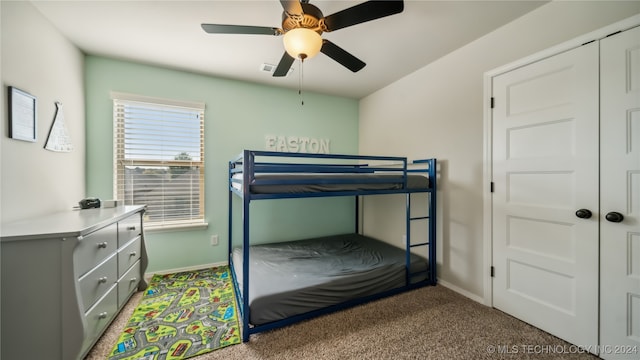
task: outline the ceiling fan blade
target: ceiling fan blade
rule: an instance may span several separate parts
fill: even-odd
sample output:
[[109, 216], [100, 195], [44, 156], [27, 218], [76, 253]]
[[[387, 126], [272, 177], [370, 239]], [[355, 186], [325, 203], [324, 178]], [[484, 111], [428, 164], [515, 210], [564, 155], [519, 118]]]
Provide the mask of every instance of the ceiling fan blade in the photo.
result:
[[404, 2], [400, 0], [382, 1], [372, 0], [354, 6], [330, 15], [324, 18], [324, 23], [328, 31], [332, 31], [365, 22], [392, 15], [402, 12], [404, 8]]
[[218, 24], [200, 24], [205, 32], [213, 34], [246, 34], [269, 35], [273, 35], [277, 36], [282, 34], [282, 32], [279, 28], [256, 26], [230, 25]]
[[323, 39], [323, 44], [320, 51], [334, 60], [347, 68], [353, 72], [357, 72], [366, 66], [366, 64], [348, 52], [333, 43], [329, 40]]
[[285, 51], [282, 57], [273, 74], [273, 77], [282, 77], [287, 75], [295, 59], [292, 57], [286, 52]]
[[303, 10], [299, 0], [280, 0], [280, 2], [285, 12], [290, 15], [296, 15], [300, 16], [303, 15]]

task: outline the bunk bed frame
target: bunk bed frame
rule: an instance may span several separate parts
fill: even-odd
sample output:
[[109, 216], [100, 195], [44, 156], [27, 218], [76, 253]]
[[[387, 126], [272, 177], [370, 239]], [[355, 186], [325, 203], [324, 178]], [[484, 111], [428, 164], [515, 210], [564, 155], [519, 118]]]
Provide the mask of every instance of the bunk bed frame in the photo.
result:
[[[244, 150], [239, 156], [229, 162], [229, 263], [240, 312], [243, 342], [248, 342], [251, 334], [286, 326], [300, 321], [420, 287], [436, 284], [436, 159], [414, 160], [410, 165], [405, 157], [294, 153], [266, 151]], [[260, 325], [251, 324], [249, 294], [250, 202], [255, 200], [318, 197], [355, 196], [355, 234], [359, 233], [360, 223], [360, 196], [380, 194], [406, 194], [406, 202], [405, 285], [384, 292], [349, 300], [333, 305]], [[242, 266], [241, 283], [234, 269], [233, 256], [233, 195], [242, 198]], [[428, 264], [424, 280], [411, 282], [410, 278], [419, 274], [409, 272], [410, 258], [414, 247], [426, 247]], [[411, 193], [428, 193], [428, 216], [411, 217]], [[413, 244], [411, 238], [411, 223], [420, 220], [428, 221], [428, 240]], [[427, 185], [412, 186], [409, 181], [417, 175], [428, 178]], [[281, 186], [304, 186], [316, 186], [311, 190], [287, 190]], [[382, 163], [393, 163], [397, 166], [367, 165], [363, 162]], [[274, 161], [264, 161], [260, 159], [269, 159]]]

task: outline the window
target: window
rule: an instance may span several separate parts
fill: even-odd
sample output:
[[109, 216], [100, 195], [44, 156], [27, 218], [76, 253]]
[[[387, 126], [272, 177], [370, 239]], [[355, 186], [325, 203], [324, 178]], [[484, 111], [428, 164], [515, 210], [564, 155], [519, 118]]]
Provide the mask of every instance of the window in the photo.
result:
[[135, 204], [146, 204], [145, 226], [149, 228], [175, 227], [204, 224], [204, 104], [179, 102], [118, 93], [113, 93], [114, 110], [114, 193], [117, 199], [126, 205]]

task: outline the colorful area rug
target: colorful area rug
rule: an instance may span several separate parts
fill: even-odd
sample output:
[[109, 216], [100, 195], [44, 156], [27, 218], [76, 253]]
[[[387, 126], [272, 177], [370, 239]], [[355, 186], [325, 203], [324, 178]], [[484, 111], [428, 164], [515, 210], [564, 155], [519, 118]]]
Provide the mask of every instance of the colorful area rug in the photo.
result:
[[241, 343], [233, 284], [228, 266], [224, 266], [197, 271], [163, 275], [155, 275], [151, 280], [139, 305], [134, 312], [108, 359], [126, 359], [165, 360], [184, 359], [210, 352], [224, 346]]

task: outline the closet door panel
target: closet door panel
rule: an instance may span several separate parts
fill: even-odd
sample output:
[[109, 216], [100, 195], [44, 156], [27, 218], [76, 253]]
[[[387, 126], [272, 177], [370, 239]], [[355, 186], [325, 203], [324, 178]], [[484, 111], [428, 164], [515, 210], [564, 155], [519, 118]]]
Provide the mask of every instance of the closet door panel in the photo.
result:
[[[493, 302], [495, 307], [575, 344], [594, 345], [598, 343], [598, 93], [598, 43], [591, 43], [495, 77], [491, 80], [495, 106], [493, 110], [493, 264], [495, 271], [493, 282]], [[578, 218], [575, 211], [583, 208], [592, 211], [592, 218]]]
[[[605, 359], [638, 359], [640, 355], [640, 26], [601, 40], [601, 230], [601, 302], [600, 337], [602, 348], [600, 356]], [[611, 216], [607, 219], [606, 215], [615, 213], [622, 215], [622, 219]]]

